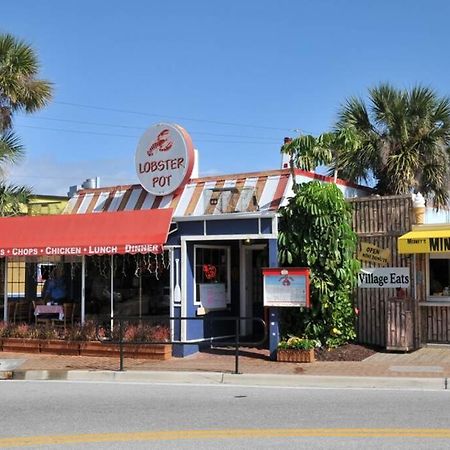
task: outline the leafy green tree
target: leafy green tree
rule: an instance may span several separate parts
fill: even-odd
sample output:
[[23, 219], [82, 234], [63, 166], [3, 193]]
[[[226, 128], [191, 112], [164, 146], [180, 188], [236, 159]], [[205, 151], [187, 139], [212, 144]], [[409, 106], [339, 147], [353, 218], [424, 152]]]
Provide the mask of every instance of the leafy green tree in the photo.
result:
[[20, 209], [20, 203], [26, 202], [31, 192], [29, 188], [9, 185], [5, 182], [6, 165], [18, 163], [23, 156], [24, 150], [19, 139], [12, 130], [13, 120], [13, 115], [18, 112], [31, 113], [40, 109], [46, 105], [51, 98], [52, 90], [51, 84], [47, 81], [36, 78], [39, 70], [39, 64], [37, 56], [30, 46], [9, 34], [0, 34], [0, 215], [10, 215], [17, 214]]
[[290, 156], [290, 166], [291, 174], [295, 184], [295, 167], [307, 171], [313, 171], [319, 166], [332, 166], [331, 174], [336, 181], [338, 174], [338, 162], [340, 154], [352, 151], [360, 146], [360, 142], [359, 137], [352, 128], [342, 128], [342, 129], [331, 132], [321, 134], [317, 137], [310, 135], [302, 135], [285, 144], [280, 150]]
[[352, 300], [352, 293], [357, 281], [357, 276], [360, 266], [358, 261], [353, 257], [356, 247], [356, 236], [351, 227], [351, 210], [342, 193], [335, 184], [322, 184], [318, 180], [296, 186], [295, 194], [289, 201], [288, 205], [280, 210], [281, 217], [278, 243], [280, 263], [284, 265], [310, 267], [310, 297], [312, 305], [311, 309], [301, 308], [298, 315], [289, 310], [282, 317], [282, 334], [291, 333], [305, 336], [312, 339], [318, 339], [324, 346], [335, 347], [356, 338], [355, 323], [355, 312]]
[[414, 190], [433, 200], [436, 207], [444, 206], [448, 200], [448, 191], [450, 175], [450, 99], [440, 97], [430, 88], [418, 86], [408, 90], [397, 89], [388, 84], [382, 84], [369, 90], [369, 102], [354, 97], [347, 100], [340, 110], [336, 130], [351, 129], [357, 137], [357, 145], [340, 147], [333, 168], [338, 169], [342, 178], [357, 182], [362, 180], [375, 182], [375, 187], [380, 195], [407, 194]]

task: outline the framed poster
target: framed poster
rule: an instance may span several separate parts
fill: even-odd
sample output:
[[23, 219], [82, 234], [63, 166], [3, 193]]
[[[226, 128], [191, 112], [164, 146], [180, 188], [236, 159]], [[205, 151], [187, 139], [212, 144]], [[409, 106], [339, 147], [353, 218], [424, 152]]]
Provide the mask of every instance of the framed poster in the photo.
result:
[[225, 287], [225, 283], [203, 283], [199, 285], [200, 299], [201, 306], [207, 310], [222, 309], [226, 309], [227, 305], [227, 295]]
[[263, 268], [264, 286], [264, 306], [283, 307], [310, 307], [309, 290], [309, 268], [297, 268]]

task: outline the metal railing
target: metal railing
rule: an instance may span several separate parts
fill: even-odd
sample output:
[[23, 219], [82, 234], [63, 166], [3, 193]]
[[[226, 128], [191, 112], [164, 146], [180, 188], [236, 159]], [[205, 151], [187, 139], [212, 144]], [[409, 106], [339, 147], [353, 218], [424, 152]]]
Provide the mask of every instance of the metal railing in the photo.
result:
[[[260, 318], [250, 317], [224, 316], [226, 317], [179, 317], [157, 316], [140, 317], [134, 316], [116, 316], [112, 318], [108, 316], [103, 319], [99, 318], [96, 323], [96, 332], [97, 340], [103, 343], [115, 344], [119, 346], [120, 365], [119, 370], [124, 371], [124, 347], [128, 345], [160, 344], [179, 345], [187, 345], [210, 344], [210, 348], [218, 348], [213, 346], [214, 343], [218, 343], [222, 346], [234, 346], [235, 368], [233, 373], [239, 374], [239, 350], [240, 346], [255, 346], [262, 345], [267, 340], [267, 326], [264, 320]], [[228, 333], [224, 336], [213, 336], [188, 340], [173, 339], [155, 340], [144, 339], [140, 340], [128, 340], [125, 334], [126, 329], [129, 324], [146, 324], [165, 325], [179, 323], [179, 330], [183, 321], [201, 321], [209, 327], [216, 322], [234, 322], [234, 332]], [[262, 324], [261, 339], [254, 341], [246, 341], [241, 340], [241, 322], [249, 321]]]

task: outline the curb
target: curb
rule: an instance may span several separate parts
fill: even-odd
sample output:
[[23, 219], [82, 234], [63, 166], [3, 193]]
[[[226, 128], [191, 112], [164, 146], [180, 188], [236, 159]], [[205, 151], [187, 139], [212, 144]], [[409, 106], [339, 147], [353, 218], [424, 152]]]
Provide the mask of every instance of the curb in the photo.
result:
[[258, 374], [235, 374], [216, 372], [129, 371], [66, 370], [17, 370], [0, 372], [0, 380], [31, 380], [40, 381], [44, 380], [110, 382], [131, 382], [148, 383], [214, 385], [307, 388], [326, 388], [343, 389], [347, 388], [378, 389], [431, 390], [447, 390], [447, 378], [380, 377], [324, 376]]

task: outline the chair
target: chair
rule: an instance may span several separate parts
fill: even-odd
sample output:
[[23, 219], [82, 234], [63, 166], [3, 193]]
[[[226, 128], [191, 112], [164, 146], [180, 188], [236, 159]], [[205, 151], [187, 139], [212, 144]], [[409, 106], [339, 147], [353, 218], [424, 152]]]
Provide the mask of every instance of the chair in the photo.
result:
[[13, 322], [16, 323], [21, 322], [25, 322], [29, 323], [31, 319], [31, 303], [27, 301], [16, 301], [15, 304], [13, 319]]
[[14, 320], [14, 313], [16, 305], [16, 302], [14, 301], [9, 300], [8, 303], [8, 308], [7, 317], [9, 322], [12, 323]]
[[54, 327], [64, 327], [64, 331], [69, 323], [72, 327], [74, 323], [75, 308], [75, 304], [73, 303], [64, 303], [63, 306], [64, 313], [64, 317], [62, 320], [58, 319], [54, 319], [53, 318], [52, 323]]

